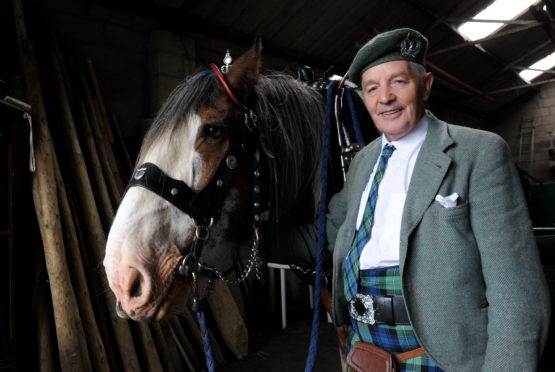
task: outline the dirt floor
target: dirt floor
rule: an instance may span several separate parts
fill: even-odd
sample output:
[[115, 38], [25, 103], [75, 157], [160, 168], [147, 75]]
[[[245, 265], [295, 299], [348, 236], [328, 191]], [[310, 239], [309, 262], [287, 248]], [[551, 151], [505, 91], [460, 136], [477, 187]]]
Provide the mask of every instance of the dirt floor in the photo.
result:
[[[220, 368], [221, 372], [292, 372], [303, 371], [308, 350], [311, 328], [309, 316], [296, 320], [284, 329], [264, 330], [252, 336], [250, 353], [244, 360], [236, 361]], [[335, 328], [330, 324], [322, 320], [320, 331], [317, 359], [314, 372], [334, 372], [341, 371]]]

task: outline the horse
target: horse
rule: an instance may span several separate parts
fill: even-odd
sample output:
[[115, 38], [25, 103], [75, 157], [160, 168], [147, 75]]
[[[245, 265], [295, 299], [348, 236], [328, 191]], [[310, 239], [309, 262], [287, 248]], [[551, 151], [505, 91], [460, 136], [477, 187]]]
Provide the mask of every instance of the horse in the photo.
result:
[[[138, 321], [158, 321], [178, 312], [191, 297], [196, 302], [214, 280], [221, 279], [233, 284], [243, 280], [251, 272], [262, 271], [263, 259], [260, 249], [263, 239], [263, 230], [277, 231], [263, 226], [312, 222], [316, 214], [317, 179], [320, 168], [321, 137], [324, 114], [321, 94], [316, 90], [298, 82], [292, 77], [277, 73], [262, 75], [261, 43], [257, 42], [235, 62], [224, 76], [217, 68], [191, 76], [175, 88], [161, 107], [143, 141], [132, 178], [118, 209], [108, 236], [104, 264], [109, 286], [116, 298], [118, 316]], [[233, 269], [242, 257], [249, 257], [243, 273], [237, 274]], [[275, 235], [265, 241], [275, 241]]]

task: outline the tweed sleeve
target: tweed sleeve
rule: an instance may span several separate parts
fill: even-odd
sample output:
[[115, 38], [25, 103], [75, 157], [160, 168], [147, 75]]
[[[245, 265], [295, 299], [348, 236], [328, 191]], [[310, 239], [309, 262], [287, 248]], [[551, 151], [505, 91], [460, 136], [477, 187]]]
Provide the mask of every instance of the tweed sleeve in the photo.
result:
[[482, 371], [506, 370], [517, 371], [535, 371], [547, 335], [550, 312], [548, 292], [522, 188], [509, 150], [505, 142], [497, 135], [488, 135], [481, 139], [473, 170], [470, 175], [469, 186], [470, 222], [480, 254], [483, 276], [486, 288], [488, 323], [487, 329], [488, 341]]

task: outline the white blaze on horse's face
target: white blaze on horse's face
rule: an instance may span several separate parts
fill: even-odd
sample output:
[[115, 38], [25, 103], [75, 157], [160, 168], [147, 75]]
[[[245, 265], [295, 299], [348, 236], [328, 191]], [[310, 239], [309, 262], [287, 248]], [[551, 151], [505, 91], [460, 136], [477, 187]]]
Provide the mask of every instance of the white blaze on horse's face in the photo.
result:
[[[139, 320], [161, 320], [173, 310], [183, 306], [188, 282], [184, 277], [176, 276], [176, 269], [182, 258], [179, 248], [189, 251], [194, 232], [194, 222], [191, 217], [153, 192], [140, 187], [130, 187], [124, 197], [115, 218], [108, 238], [104, 264], [109, 284], [116, 297], [118, 315]], [[202, 190], [209, 182], [232, 143], [237, 144], [243, 133], [238, 131], [243, 128], [242, 117], [223, 88], [218, 85], [214, 88], [215, 76], [202, 74], [183, 83], [174, 90], [160, 111], [142, 147], [139, 163], [153, 162], [169, 177], [183, 181], [194, 190]], [[228, 185], [220, 205], [214, 207], [217, 211], [199, 211], [200, 223], [207, 223], [213, 216], [214, 224], [210, 232], [210, 237], [203, 245], [202, 262], [223, 269], [228, 269], [239, 254], [239, 248], [247, 245], [252, 233], [249, 217], [251, 198], [247, 199], [250, 176], [247, 161], [238, 161], [234, 173], [235, 183]], [[253, 91], [259, 75], [261, 44], [257, 44], [238, 59], [225, 77], [240, 97]]]
[[[174, 271], [180, 259], [179, 246], [184, 247], [186, 238], [192, 233], [193, 222], [190, 217], [157, 195], [141, 187], [131, 187], [124, 196], [116, 215], [108, 239], [104, 264], [110, 287], [115, 294], [118, 302], [118, 315], [123, 316], [127, 315], [135, 319], [161, 318], [165, 315], [170, 304], [166, 297], [173, 295], [167, 292], [174, 279]], [[177, 126], [175, 130], [167, 130], [150, 148], [141, 161], [155, 163], [172, 178], [181, 180], [191, 187], [196, 188], [203, 173], [203, 161], [200, 155], [195, 149], [195, 141], [201, 125], [201, 118], [196, 114], [189, 117], [186, 124]]]

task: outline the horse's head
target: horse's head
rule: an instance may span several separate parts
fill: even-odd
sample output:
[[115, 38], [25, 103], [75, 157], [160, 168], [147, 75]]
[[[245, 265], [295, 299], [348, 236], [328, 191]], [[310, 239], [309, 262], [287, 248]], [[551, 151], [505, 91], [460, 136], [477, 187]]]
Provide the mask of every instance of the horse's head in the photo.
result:
[[[257, 43], [234, 63], [225, 77], [240, 102], [254, 108], [260, 128], [254, 138], [243, 113], [214, 73], [200, 73], [185, 81], [172, 92], [155, 119], [143, 142], [133, 179], [129, 187], [116, 214], [108, 239], [104, 263], [110, 287], [116, 296], [118, 315], [138, 320], [159, 320], [184, 304], [189, 287], [185, 278], [176, 274], [176, 269], [190, 251], [197, 225], [207, 226], [213, 220], [209, 238], [203, 243], [201, 260], [208, 265], [224, 270], [232, 266], [242, 247], [250, 248], [249, 242], [253, 239], [252, 192], [253, 188], [251, 142], [261, 143], [262, 148], [273, 155], [288, 157], [287, 162], [272, 175], [287, 180], [294, 195], [290, 193], [292, 201], [307, 191], [316, 170], [320, 124], [322, 120], [320, 100], [314, 92], [282, 76], [273, 79], [260, 77], [261, 45]], [[197, 203], [190, 199], [202, 194], [204, 199]], [[272, 191], [279, 199], [281, 187]], [[222, 171], [234, 174], [220, 177]], [[172, 202], [183, 197], [182, 204]], [[304, 157], [300, 150], [309, 152]], [[313, 145], [306, 148], [307, 140]]]

